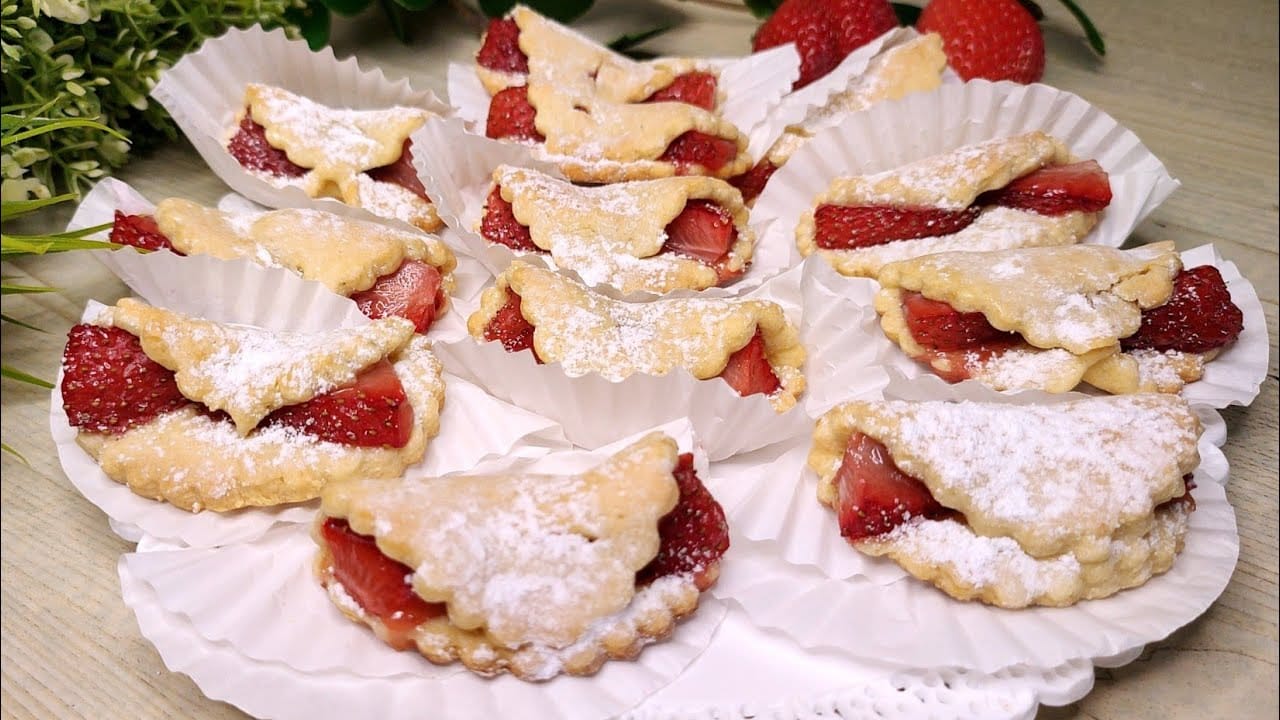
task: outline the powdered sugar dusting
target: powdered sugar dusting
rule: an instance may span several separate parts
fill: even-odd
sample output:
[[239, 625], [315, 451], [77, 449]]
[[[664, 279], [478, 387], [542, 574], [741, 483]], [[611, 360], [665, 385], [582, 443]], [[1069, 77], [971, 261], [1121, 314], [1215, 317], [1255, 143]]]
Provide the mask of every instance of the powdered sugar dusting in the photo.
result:
[[1023, 346], [1008, 349], [986, 356], [976, 353], [964, 353], [964, 364], [970, 376], [1000, 390], [1025, 389], [1044, 389], [1050, 383], [1065, 378], [1075, 378], [1074, 386], [1085, 369], [1078, 356], [1060, 348], [1046, 349]]
[[1055, 216], [1044, 215], [1016, 209], [996, 206], [984, 209], [975, 221], [960, 231], [948, 235], [892, 242], [871, 247], [851, 250], [823, 250], [832, 254], [874, 256], [880, 265], [935, 253], [954, 251], [1000, 250], [1041, 245], [1059, 245], [1075, 242], [1075, 236], [1069, 230], [1079, 223], [1080, 213], [1067, 213]]

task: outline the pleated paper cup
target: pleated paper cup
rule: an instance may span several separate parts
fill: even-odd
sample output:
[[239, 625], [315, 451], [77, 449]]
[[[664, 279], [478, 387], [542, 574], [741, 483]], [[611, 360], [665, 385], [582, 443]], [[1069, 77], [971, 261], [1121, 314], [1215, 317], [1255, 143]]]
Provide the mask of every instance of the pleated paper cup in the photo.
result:
[[963, 84], [945, 84], [932, 92], [914, 94], [847, 115], [841, 123], [816, 135], [776, 172], [755, 205], [754, 212], [765, 218], [776, 218], [765, 241], [787, 244], [795, 255], [795, 229], [801, 214], [812, 209], [816, 198], [838, 177], [874, 174], [976, 143], [1041, 130], [1059, 139], [1079, 158], [1096, 160], [1109, 174], [1113, 198], [1098, 224], [1083, 242], [1119, 247], [1136, 227], [1179, 186], [1163, 165], [1134, 134], [1109, 115], [1074, 94], [1045, 85], [974, 80]]
[[[183, 57], [175, 66], [163, 72], [151, 95], [163, 105], [215, 174], [240, 194], [267, 207], [309, 207], [414, 228], [406, 222], [374, 215], [331, 198], [311, 198], [297, 186], [275, 186], [244, 168], [224, 147], [237, 128], [236, 118], [245, 108], [244, 92], [248, 82], [277, 86], [329, 107], [369, 110], [400, 106], [420, 108], [440, 116], [451, 115], [451, 108], [430, 92], [414, 89], [406, 79], [391, 80], [378, 68], [363, 70], [354, 57], [338, 60], [330, 47], [313, 53], [303, 40], [289, 40], [282, 30], [266, 31], [257, 26], [247, 29], [232, 29], [220, 37], [205, 41], [200, 49]], [[414, 154], [430, 153], [435, 149], [415, 145]]]
[[790, 251], [786, 245], [760, 243], [768, 226], [752, 218], [749, 225], [757, 240], [751, 264], [742, 278], [725, 287], [715, 287], [700, 291], [678, 290], [664, 294], [642, 291], [623, 293], [608, 284], [589, 282], [572, 269], [558, 267], [549, 253], [519, 252], [487, 240], [478, 233], [495, 169], [502, 165], [529, 168], [564, 180], [563, 174], [554, 165], [535, 158], [527, 145], [501, 142], [466, 132], [461, 122], [455, 119], [425, 126], [414, 134], [414, 142], [442, 148], [440, 152], [415, 157], [414, 162], [440, 215], [459, 242], [461, 252], [474, 258], [496, 276], [514, 260], [519, 259], [556, 270], [610, 297], [639, 303], [661, 297], [733, 297], [753, 289], [792, 266]]

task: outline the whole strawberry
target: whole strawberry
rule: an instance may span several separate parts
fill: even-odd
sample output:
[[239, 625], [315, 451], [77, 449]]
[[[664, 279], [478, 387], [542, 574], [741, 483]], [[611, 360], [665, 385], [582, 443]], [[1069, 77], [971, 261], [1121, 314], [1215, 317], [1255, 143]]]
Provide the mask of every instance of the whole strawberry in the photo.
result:
[[850, 53], [899, 25], [894, 9], [888, 0], [828, 0], [829, 14], [836, 27], [835, 32], [842, 56], [846, 56]]
[[1017, 0], [932, 0], [922, 11], [916, 25], [920, 32], [934, 32], [941, 35], [949, 64], [964, 80], [983, 78], [994, 81], [1009, 80], [1021, 83], [1032, 83], [1041, 80], [1045, 64], [1045, 53], [1043, 37], [1035, 19]]
[[898, 25], [893, 9], [888, 0], [785, 0], [758, 30], [753, 41], [753, 50], [758, 51], [793, 42], [801, 59], [800, 76], [793, 85], [793, 90], [803, 87], [831, 71], [851, 52]]

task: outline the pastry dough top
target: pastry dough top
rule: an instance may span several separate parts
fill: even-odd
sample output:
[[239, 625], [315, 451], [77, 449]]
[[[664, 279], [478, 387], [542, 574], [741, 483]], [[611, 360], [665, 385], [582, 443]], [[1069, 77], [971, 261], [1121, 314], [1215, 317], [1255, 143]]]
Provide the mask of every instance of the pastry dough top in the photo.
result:
[[1030, 555], [1043, 558], [1072, 551], [1081, 562], [1095, 562], [1106, 553], [1115, 534], [1150, 525], [1154, 507], [1185, 492], [1182, 478], [1200, 464], [1196, 446], [1201, 426], [1185, 401], [1175, 396], [1146, 394], [1097, 398], [1044, 405], [1017, 405], [965, 402], [854, 402], [835, 407], [819, 420], [808, 464], [820, 475], [819, 498], [831, 505], [835, 499], [833, 480], [852, 432], [859, 431], [883, 443], [901, 471], [922, 481], [942, 505], [962, 512], [977, 535], [1012, 538]]
[[501, 166], [494, 171], [493, 178], [521, 224], [528, 226], [533, 244], [550, 252], [558, 265], [575, 271], [589, 284], [605, 283], [625, 292], [644, 290], [663, 292], [680, 288], [701, 289], [717, 285], [717, 275], [711, 265], [672, 253], [660, 254], [667, 239], [665, 228], [694, 198], [713, 201], [730, 213], [738, 234], [729, 256], [728, 269], [740, 271], [751, 258], [755, 238], [748, 226], [748, 213], [739, 191], [724, 181], [706, 177], [686, 176], [584, 188], [529, 169]]
[[275, 332], [253, 327], [218, 323], [190, 317], [125, 297], [99, 319], [138, 336], [145, 353], [156, 362], [174, 372], [178, 387], [184, 396], [215, 410], [227, 411], [241, 436], [246, 435], [266, 416], [281, 407], [300, 403], [352, 381], [361, 370], [406, 348], [414, 334], [414, 323], [399, 317], [384, 318], [358, 328], [342, 328], [314, 334]]
[[1165, 304], [1173, 291], [1173, 279], [1181, 269], [1181, 262], [1170, 241], [1126, 251], [1108, 247], [1087, 245], [1019, 249], [990, 252], [951, 252], [928, 255], [883, 266], [876, 278], [889, 294], [896, 288], [922, 293], [927, 298], [945, 302], [961, 312], [980, 312], [998, 329], [1020, 333], [1029, 344], [1042, 348], [1061, 347], [1077, 355], [1112, 345], [1140, 329], [1142, 310]]
[[536, 475], [452, 476], [415, 482], [357, 481], [331, 485], [322, 494], [322, 514], [346, 518], [355, 532], [374, 536], [382, 552], [414, 569], [412, 583], [416, 593], [429, 602], [447, 602], [449, 619], [461, 629], [485, 628], [496, 644], [512, 649], [528, 642], [562, 648], [582, 638], [593, 622], [627, 607], [635, 593], [635, 574], [657, 555], [660, 544], [658, 521], [675, 507], [680, 492], [672, 474], [679, 453], [675, 441], [661, 433], [654, 433], [619, 452], [599, 466], [578, 475]]
[[407, 259], [424, 261], [438, 268], [448, 284], [457, 262], [451, 250], [435, 236], [394, 229], [377, 223], [362, 221], [312, 209], [285, 209], [256, 214], [237, 215], [202, 206], [184, 199], [170, 198], [158, 203], [154, 217], [160, 229], [178, 250], [186, 254], [206, 254], [223, 259], [246, 258], [265, 264], [285, 267], [308, 279], [318, 281], [336, 293], [345, 296], [370, 288], [379, 277], [393, 272]]

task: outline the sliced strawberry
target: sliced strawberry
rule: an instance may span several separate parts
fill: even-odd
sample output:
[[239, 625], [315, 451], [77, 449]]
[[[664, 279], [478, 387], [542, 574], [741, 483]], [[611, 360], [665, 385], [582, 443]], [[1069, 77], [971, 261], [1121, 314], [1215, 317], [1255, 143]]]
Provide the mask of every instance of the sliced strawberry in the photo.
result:
[[1189, 353], [1201, 353], [1226, 346], [1235, 341], [1243, 330], [1243, 313], [1232, 301], [1226, 284], [1216, 267], [1205, 265], [1181, 271], [1174, 281], [1174, 288], [1170, 298], [1164, 305], [1143, 311], [1141, 328], [1133, 335], [1121, 341], [1124, 350], [1147, 349], [1162, 351], [1174, 350]]
[[251, 119], [247, 113], [240, 123], [238, 132], [232, 137], [227, 146], [228, 152], [245, 168], [283, 177], [298, 177], [306, 174], [308, 170], [291, 162], [284, 151], [271, 146], [266, 137], [264, 127]]
[[716, 103], [717, 77], [712, 73], [693, 71], [678, 76], [667, 86], [657, 91], [643, 102], [658, 102], [671, 101], [687, 103], [710, 111], [714, 109]]
[[525, 141], [545, 142], [545, 137], [535, 128], [536, 111], [528, 100], [526, 86], [518, 86], [504, 89], [492, 97], [489, 109], [486, 126], [486, 136], [492, 138]]
[[62, 395], [64, 408], [71, 426], [92, 432], [118, 434], [147, 423], [162, 414], [182, 408], [191, 403], [178, 389], [173, 372], [156, 363], [145, 354], [137, 337], [119, 328], [79, 324], [71, 328], [63, 357]]
[[519, 295], [508, 287], [507, 294], [507, 303], [498, 311], [485, 329], [484, 337], [488, 341], [500, 340], [507, 352], [519, 352], [526, 349], [530, 350], [539, 364], [543, 363], [534, 349], [534, 326], [525, 319], [521, 311], [521, 300]]
[[372, 319], [394, 316], [406, 318], [414, 322], [417, 332], [425, 333], [436, 318], [437, 310], [443, 305], [441, 299], [443, 279], [437, 268], [425, 262], [406, 259], [396, 271], [378, 278], [372, 287], [351, 296], [363, 314]]
[[767, 358], [763, 333], [759, 329], [748, 343], [729, 357], [726, 367], [720, 375], [737, 393], [745, 397], [756, 393], [770, 395], [779, 390], [780, 382]]
[[951, 515], [950, 511], [937, 502], [923, 483], [899, 470], [883, 444], [859, 432], [855, 432], [850, 438], [841, 464], [833, 480], [838, 492], [837, 513], [842, 536], [851, 541], [872, 537], [887, 532], [914, 517], [937, 518]]
[[[721, 267], [727, 260], [738, 235], [732, 216], [720, 205], [708, 200], [689, 200], [682, 212], [665, 227], [667, 237], [662, 250], [696, 259], [714, 267], [720, 275]], [[724, 275], [730, 274], [725, 270]]]
[[750, 203], [761, 194], [772, 176], [778, 167], [764, 157], [753, 168], [744, 173], [729, 179], [730, 183], [741, 191], [744, 202]]
[[168, 237], [161, 232], [154, 217], [149, 215], [128, 215], [117, 209], [114, 214], [113, 226], [109, 238], [111, 242], [123, 245], [127, 245], [142, 249], [153, 250], [168, 249], [179, 255], [185, 254], [176, 250]]
[[673, 474], [679, 487], [680, 497], [676, 507], [659, 521], [660, 548], [653, 560], [636, 574], [636, 585], [647, 585], [657, 579], [673, 575], [692, 574], [698, 590], [705, 590], [713, 584], [718, 574], [718, 561], [728, 549], [730, 542], [727, 524], [723, 509], [699, 479], [693, 465], [693, 454], [687, 453], [681, 455]]
[[410, 582], [414, 569], [388, 557], [377, 547], [375, 538], [355, 533], [345, 519], [331, 517], [325, 520], [321, 531], [332, 557], [332, 571], [334, 579], [341, 584], [346, 593], [367, 613], [381, 620], [391, 635], [391, 644], [399, 650], [411, 646], [410, 632], [423, 622], [445, 614], [446, 606], [442, 603], [428, 603], [415, 593]]
[[540, 248], [532, 242], [529, 228], [521, 223], [515, 218], [512, 205], [502, 197], [500, 187], [495, 185], [487, 199], [481, 223], [481, 235], [491, 242], [503, 245], [518, 251], [543, 252]]
[[525, 74], [529, 73], [528, 58], [518, 45], [520, 30], [514, 19], [495, 18], [490, 20], [480, 48], [476, 56], [477, 64], [488, 69], [503, 72]]
[[993, 204], [1048, 215], [1057, 215], [1072, 212], [1097, 212], [1107, 207], [1112, 198], [1109, 176], [1096, 161], [1090, 160], [1077, 163], [1043, 168], [1016, 179], [1004, 187], [981, 195], [977, 204]]
[[976, 346], [1011, 343], [1019, 340], [1018, 334], [999, 330], [991, 325], [981, 312], [960, 313], [947, 303], [924, 298], [923, 294], [913, 292], [904, 294], [903, 309], [907, 326], [916, 342], [927, 348], [943, 351], [967, 350]]
[[658, 160], [676, 164], [678, 174], [690, 174], [700, 166], [707, 172], [714, 173], [731, 161], [737, 156], [738, 148], [735, 142], [697, 131], [690, 130], [680, 135], [670, 144]]
[[927, 207], [902, 207], [882, 205], [860, 206], [847, 206], [823, 204], [815, 212], [815, 241], [818, 247], [826, 249], [851, 249], [874, 246], [896, 241], [948, 235], [962, 230], [974, 221], [980, 213], [980, 208], [974, 206], [961, 210], [951, 210]]
[[299, 404], [280, 408], [265, 418], [260, 426], [287, 426], [325, 441], [361, 447], [402, 447], [408, 442], [413, 430], [414, 413], [392, 364], [383, 359], [358, 374], [352, 383]]
[[425, 201], [431, 202], [413, 164], [413, 157], [411, 149], [412, 143], [411, 139], [406, 138], [403, 144], [401, 156], [393, 163], [366, 171], [367, 175], [377, 181], [399, 185]]

